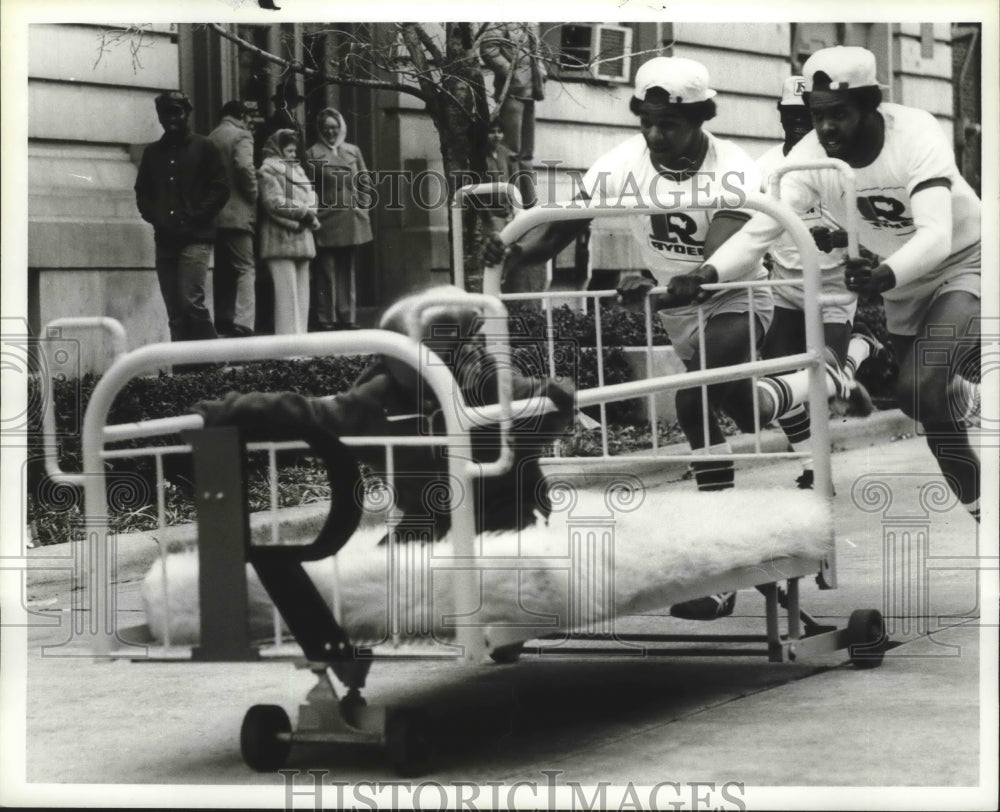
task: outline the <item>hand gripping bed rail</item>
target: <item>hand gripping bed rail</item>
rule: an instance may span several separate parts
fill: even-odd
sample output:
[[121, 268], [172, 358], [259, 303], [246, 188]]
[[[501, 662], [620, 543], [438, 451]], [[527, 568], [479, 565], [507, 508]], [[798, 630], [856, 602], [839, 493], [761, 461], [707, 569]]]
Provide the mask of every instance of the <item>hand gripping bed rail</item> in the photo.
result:
[[[408, 337], [382, 330], [362, 330], [351, 333], [274, 336], [196, 341], [149, 345], [118, 357], [95, 387], [85, 414], [83, 426], [83, 483], [85, 492], [84, 547], [86, 578], [84, 585], [85, 603], [91, 611], [89, 629], [73, 629], [73, 637], [88, 639], [92, 655], [110, 655], [115, 647], [133, 645], [117, 638], [115, 613], [113, 535], [109, 530], [107, 517], [108, 505], [104, 480], [103, 447], [107, 439], [105, 425], [113, 399], [131, 378], [164, 365], [228, 361], [239, 362], [304, 355], [347, 354], [364, 347], [365, 351], [385, 355], [422, 371], [424, 379], [439, 401], [446, 432], [435, 440], [467, 446], [469, 442], [460, 404], [454, 396], [454, 378], [445, 366], [421, 365], [420, 345]], [[463, 504], [462, 494], [470, 491], [472, 477], [478, 475], [478, 466], [453, 455], [448, 456], [448, 474], [456, 484], [448, 498], [457, 557], [475, 556], [475, 525], [470, 505]], [[458, 571], [453, 595], [455, 615], [473, 614], [477, 605], [475, 571]], [[484, 657], [483, 643], [471, 629], [458, 628], [458, 644], [463, 646], [462, 657], [471, 663]], [[192, 427], [196, 427], [196, 416], [183, 418]], [[124, 439], [128, 432], [118, 432], [117, 439]]]
[[[642, 199], [625, 197], [611, 205], [601, 205], [592, 201], [576, 200], [567, 202], [543, 204], [520, 212], [500, 233], [500, 239], [507, 245], [514, 243], [532, 229], [549, 222], [570, 220], [653, 215], [671, 211], [717, 209], [718, 201], [700, 202], [690, 193], [676, 196], [671, 205], [648, 205]], [[819, 302], [821, 294], [821, 279], [817, 252], [811, 235], [794, 211], [784, 203], [762, 194], [745, 194], [739, 205], [730, 207], [761, 211], [778, 221], [792, 237], [802, 257], [804, 294], [806, 301]], [[805, 311], [806, 362], [800, 365], [810, 370], [809, 407], [812, 414], [826, 414], [827, 402], [823, 350], [825, 343], [819, 307], [807, 307]], [[829, 465], [817, 465], [815, 487], [818, 492], [828, 497], [833, 494]], [[829, 449], [829, 429], [827, 421], [817, 420], [811, 428], [816, 449]], [[484, 273], [484, 290], [499, 289], [500, 268], [485, 268]], [[698, 373], [688, 373], [685, 382], [694, 385], [711, 382], [712, 378], [700, 378]], [[760, 361], [753, 363], [747, 374], [770, 374]], [[635, 396], [654, 390], [635, 386]], [[731, 378], [736, 367], [730, 367], [723, 374]], [[579, 394], [578, 405], [588, 405]], [[644, 383], [654, 384], [656, 378]]]
[[[852, 168], [844, 161], [832, 158], [807, 161], [786, 162], [775, 168], [769, 180], [769, 195], [780, 202], [780, 182], [785, 175], [791, 172], [830, 169], [839, 173], [845, 197], [845, 210], [846, 214], [844, 226], [848, 241], [848, 258], [857, 258], [859, 254], [858, 232], [859, 228], [855, 174]], [[849, 304], [855, 300], [855, 294], [848, 292], [843, 294], [824, 296], [822, 300], [834, 304]]]
[[465, 289], [464, 265], [464, 241], [462, 223], [462, 216], [466, 201], [481, 196], [498, 197], [502, 200], [509, 201], [514, 209], [518, 211], [524, 210], [520, 192], [514, 184], [482, 183], [464, 186], [456, 190], [452, 206], [452, 255], [455, 278], [455, 283], [460, 289]]

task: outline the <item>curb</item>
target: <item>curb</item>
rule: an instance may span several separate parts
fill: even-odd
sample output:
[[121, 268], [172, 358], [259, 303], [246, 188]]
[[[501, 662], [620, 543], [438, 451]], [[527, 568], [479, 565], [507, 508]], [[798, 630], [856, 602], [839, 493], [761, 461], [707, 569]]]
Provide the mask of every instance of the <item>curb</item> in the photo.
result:
[[[116, 584], [141, 579], [160, 554], [161, 547], [172, 553], [192, 547], [196, 539], [196, 524], [190, 523], [150, 531], [122, 534], [115, 537]], [[576, 486], [604, 485], [609, 475], [641, 471], [645, 484], [652, 486], [680, 480], [687, 474], [688, 463], [675, 461], [635, 463], [628, 465], [628, 454], [611, 461], [586, 463], [586, 467], [569, 465], [543, 466], [546, 473], [558, 474], [560, 480]], [[866, 418], [831, 419], [830, 432], [833, 453], [845, 451], [916, 434], [915, 422], [896, 410], [875, 413]], [[75, 548], [75, 541], [29, 549], [26, 581], [28, 588], [69, 586], [80, 550]], [[317, 534], [326, 518], [328, 509], [325, 502], [283, 509], [279, 513], [284, 534], [289, 538], [308, 538]], [[783, 451], [787, 446], [783, 433], [777, 429], [761, 432], [761, 450], [769, 452]], [[264, 541], [270, 533], [271, 521], [267, 514], [257, 513], [250, 516], [252, 538], [256, 541]], [[753, 451], [753, 440], [745, 434], [729, 439], [734, 453]], [[661, 447], [660, 452], [666, 455], [686, 451], [686, 443]], [[362, 522], [367, 524], [384, 522], [384, 515], [370, 512]]]

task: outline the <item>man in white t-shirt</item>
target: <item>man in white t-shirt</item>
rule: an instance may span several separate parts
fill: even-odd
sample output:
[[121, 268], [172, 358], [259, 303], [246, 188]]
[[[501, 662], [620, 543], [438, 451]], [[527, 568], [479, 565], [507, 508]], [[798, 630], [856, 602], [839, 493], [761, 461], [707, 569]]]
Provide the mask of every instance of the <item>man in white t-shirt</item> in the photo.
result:
[[[846, 234], [821, 203], [801, 215], [802, 222], [809, 228], [822, 252], [819, 256], [822, 293], [839, 299], [822, 304], [822, 316], [825, 345], [834, 353], [838, 364], [846, 370], [850, 380], [850, 412], [864, 417], [873, 409], [868, 392], [852, 378], [859, 365], [881, 346], [874, 337], [864, 333], [851, 334], [857, 306], [856, 297], [847, 291], [843, 273], [846, 256]], [[806, 348], [804, 310], [803, 265], [798, 247], [787, 233], [782, 233], [769, 248], [771, 279], [798, 281], [795, 286], [775, 286], [772, 291], [775, 301], [774, 318], [764, 342], [762, 356], [768, 359], [804, 352]], [[811, 118], [802, 98], [805, 82], [802, 76], [791, 76], [782, 83], [782, 94], [777, 106], [785, 139], [766, 152], [757, 162], [762, 178], [762, 191], [768, 194], [773, 176], [793, 147], [813, 129]], [[778, 421], [794, 451], [808, 452], [811, 436], [810, 414], [804, 402], [782, 413]], [[803, 459], [803, 471], [797, 481], [799, 488], [812, 488], [814, 479], [813, 462], [809, 457]]]
[[[851, 258], [845, 263], [845, 282], [850, 291], [882, 294], [888, 328], [900, 369], [896, 392], [899, 407], [922, 424], [928, 445], [950, 487], [972, 515], [979, 520], [979, 464], [962, 421], [961, 391], [980, 378], [980, 200], [957, 169], [952, 148], [937, 121], [925, 111], [881, 101], [873, 54], [863, 48], [838, 46], [815, 52], [804, 65], [805, 96], [815, 129], [791, 150], [789, 161], [834, 157], [844, 160], [855, 170], [860, 244], [882, 259]], [[742, 277], [779, 234], [782, 228], [769, 217], [757, 214], [738, 236], [724, 246], [696, 274], [706, 282]], [[800, 213], [822, 203], [839, 223], [845, 221], [845, 201], [839, 175], [827, 169], [787, 174], [781, 185], [781, 199]]]
[[[772, 319], [773, 299], [767, 287], [720, 292], [705, 305], [705, 357], [700, 359], [697, 306], [676, 298], [696, 291], [700, 280], [691, 274], [750, 219], [748, 213], [737, 210], [748, 193], [759, 191], [761, 178], [754, 162], [740, 147], [703, 129], [703, 124], [715, 116], [716, 108], [707, 70], [700, 63], [684, 58], [655, 57], [638, 68], [630, 109], [638, 118], [640, 132], [597, 159], [583, 179], [578, 198], [591, 201], [588, 208], [612, 207], [625, 198], [665, 204], [676, 203], [680, 193], [702, 208], [665, 210], [661, 215], [629, 217], [631, 231], [649, 271], [624, 278], [620, 283], [621, 303], [638, 310], [653, 287], [668, 286], [669, 294], [655, 294], [654, 305], [677, 353], [689, 369], [722, 367], [750, 361], [752, 348], [748, 322], [751, 317], [759, 345]], [[754, 431], [754, 399], [759, 398], [761, 424], [774, 420], [773, 402], [762, 397], [749, 379], [709, 386], [708, 438], [704, 436], [701, 389], [678, 390], [676, 398], [678, 419], [691, 447], [721, 454], [731, 452], [714, 414], [718, 409], [730, 415], [743, 431]], [[551, 258], [589, 227], [585, 208], [581, 207], [582, 219], [552, 223], [532, 231], [507, 250], [506, 269]], [[719, 490], [734, 486], [733, 461], [713, 459], [711, 454], [692, 465], [699, 490]], [[673, 615], [708, 620], [732, 613], [735, 593], [726, 593], [672, 607]], [[503, 245], [496, 237], [486, 244], [485, 260], [495, 264], [505, 259]], [[760, 258], [742, 270], [739, 279], [765, 279], [767, 273]]]

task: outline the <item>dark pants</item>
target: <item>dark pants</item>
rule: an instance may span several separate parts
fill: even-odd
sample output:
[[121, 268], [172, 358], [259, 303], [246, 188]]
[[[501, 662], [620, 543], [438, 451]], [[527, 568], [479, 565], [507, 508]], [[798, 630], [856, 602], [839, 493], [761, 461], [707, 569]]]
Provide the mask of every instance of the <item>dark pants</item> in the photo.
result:
[[326, 329], [336, 326], [354, 325], [356, 321], [356, 296], [354, 263], [355, 245], [334, 247], [317, 247], [317, 254], [312, 263], [312, 273], [315, 323], [321, 329]]
[[210, 314], [205, 304], [205, 290], [209, 260], [212, 252], [212, 244], [199, 242], [179, 246], [156, 243], [156, 268], [161, 292], [167, 311], [171, 340], [176, 341], [205, 339], [217, 337]]
[[517, 163], [516, 184], [522, 196], [525, 207], [530, 207], [536, 204], [535, 184], [533, 164], [534, 160], [535, 130], [535, 102], [531, 99], [523, 99], [507, 96], [498, 113], [498, 117], [504, 130], [504, 144], [515, 154]]
[[217, 229], [215, 245], [213, 280], [213, 293], [216, 330], [221, 333], [229, 332], [236, 326], [252, 332], [255, 324], [255, 268], [252, 232], [235, 229]]

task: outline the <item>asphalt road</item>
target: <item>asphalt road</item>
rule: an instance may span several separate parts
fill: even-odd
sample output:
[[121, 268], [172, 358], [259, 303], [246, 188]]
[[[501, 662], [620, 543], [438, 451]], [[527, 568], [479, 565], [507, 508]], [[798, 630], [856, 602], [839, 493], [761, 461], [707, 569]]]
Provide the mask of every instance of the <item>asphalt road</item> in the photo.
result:
[[[878, 608], [886, 614], [893, 645], [880, 669], [858, 670], [839, 652], [796, 663], [772, 664], [761, 659], [646, 657], [522, 658], [516, 665], [460, 667], [450, 662], [375, 663], [364, 694], [370, 704], [419, 706], [432, 720], [439, 751], [419, 802], [443, 808], [439, 785], [478, 808], [520, 805], [616, 806], [615, 792], [635, 791], [631, 808], [777, 808], [886, 808], [914, 804], [914, 808], [978, 808], [996, 784], [996, 627], [982, 628], [976, 594], [980, 578], [997, 568], [984, 539], [980, 550], [976, 524], [959, 506], [918, 496], [941, 480], [921, 438], [910, 438], [834, 455], [839, 589], [820, 592], [812, 583], [803, 587], [803, 606], [821, 622], [843, 625], [854, 608]], [[25, 769], [28, 797], [56, 803], [86, 798], [100, 805], [145, 805], [356, 806], [389, 805], [395, 777], [378, 748], [297, 747], [288, 765], [299, 777], [253, 772], [241, 760], [238, 738], [242, 716], [251, 704], [279, 703], [294, 716], [315, 678], [288, 663], [222, 664], [105, 662], [63, 655], [70, 596], [55, 589], [32, 596], [39, 623], [26, 630], [26, 748], [5, 754], [6, 770]], [[762, 633], [764, 604], [758, 593], [741, 592], [734, 617], [712, 624], [711, 632]], [[706, 631], [706, 626], [647, 614], [619, 627], [623, 631]], [[798, 463], [780, 462], [752, 469], [753, 485], [793, 485]], [[140, 623], [137, 583], [119, 585], [119, 625]], [[883, 505], [868, 493], [873, 481], [892, 497]], [[744, 465], [738, 476], [745, 484], [752, 474]], [[610, 785], [608, 797], [598, 795], [601, 781]], [[691, 488], [687, 481], [662, 487]]]

